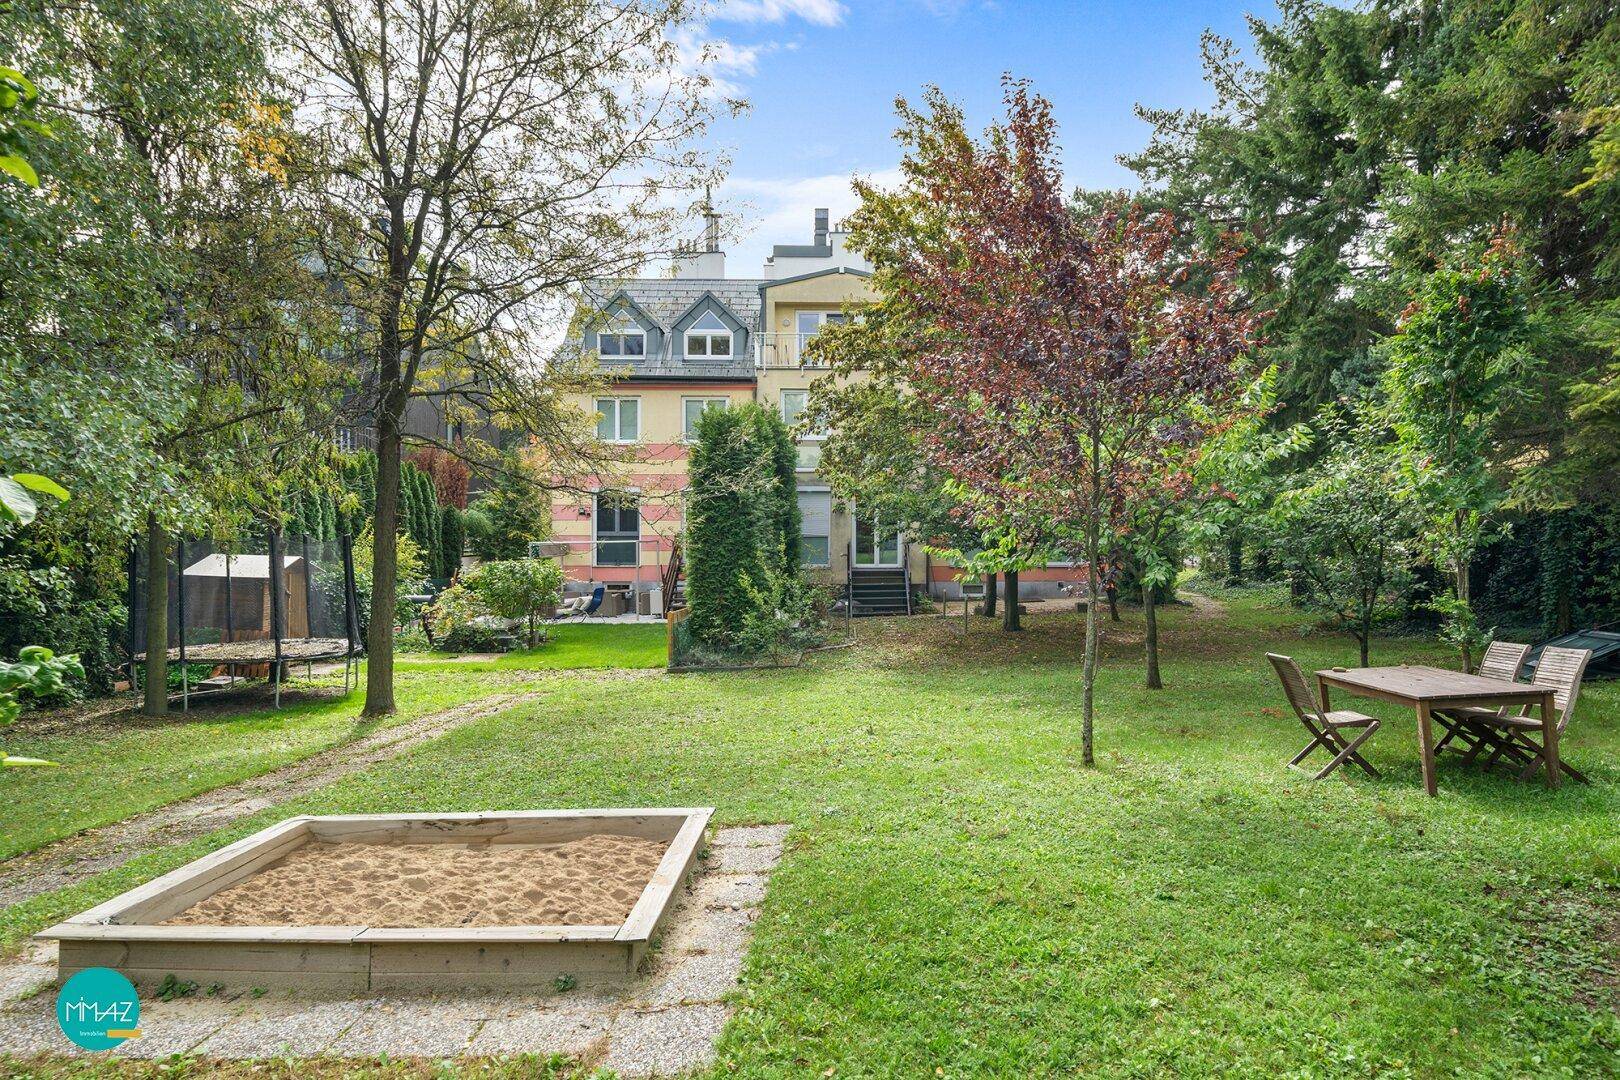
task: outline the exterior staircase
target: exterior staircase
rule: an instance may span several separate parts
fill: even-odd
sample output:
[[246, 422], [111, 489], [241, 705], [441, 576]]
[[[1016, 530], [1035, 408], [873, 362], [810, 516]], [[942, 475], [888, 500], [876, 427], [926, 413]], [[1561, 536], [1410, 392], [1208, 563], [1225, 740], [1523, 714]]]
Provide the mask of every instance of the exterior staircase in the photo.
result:
[[911, 610], [910, 586], [905, 569], [856, 569], [850, 571], [850, 585], [853, 616], [910, 614]]

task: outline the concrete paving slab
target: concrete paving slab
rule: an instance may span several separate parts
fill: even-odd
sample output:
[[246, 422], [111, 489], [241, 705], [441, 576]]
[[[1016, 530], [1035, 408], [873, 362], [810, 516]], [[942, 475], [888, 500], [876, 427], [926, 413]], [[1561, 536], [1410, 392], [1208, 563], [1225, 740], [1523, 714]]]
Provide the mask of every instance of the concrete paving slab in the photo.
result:
[[678, 920], [664, 937], [662, 943], [663, 953], [667, 958], [689, 953], [733, 952], [740, 955], [746, 952], [758, 914], [757, 909], [706, 908], [692, 913], [692, 917]]
[[731, 874], [711, 873], [703, 876], [691, 891], [688, 901], [696, 907], [705, 908], [713, 907], [734, 908], [756, 906], [762, 902], [765, 895], [766, 877], [762, 874]]
[[472, 1054], [489, 1055], [539, 1052], [585, 1058], [598, 1050], [608, 1034], [612, 1013], [598, 1008], [550, 1008], [535, 1007], [487, 1019], [468, 1048]]
[[717, 1003], [737, 988], [745, 956], [734, 952], [716, 953], [675, 957], [661, 966], [658, 979], [639, 996], [641, 1004], [653, 1007], [691, 1003]]
[[410, 1002], [397, 1005], [386, 1005], [367, 1010], [328, 1048], [331, 1054], [348, 1057], [367, 1057], [385, 1054], [392, 1058], [417, 1057], [450, 1057], [464, 1052], [482, 1024], [478, 1021], [426, 1002]]
[[784, 843], [790, 826], [783, 824], [768, 825], [740, 826], [717, 830], [713, 842], [714, 846], [729, 846], [734, 845], [748, 847], [771, 846], [780, 848]]
[[236, 1059], [315, 1055], [327, 1049], [375, 1003], [364, 1001], [340, 1000], [309, 1003], [302, 1006], [279, 1002], [262, 1009], [250, 1008], [199, 1044], [194, 1051], [201, 1056]]
[[115, 1055], [145, 1059], [161, 1058], [185, 1053], [234, 1020], [233, 1012], [225, 1003], [203, 999], [166, 1002], [142, 1000], [140, 1015], [141, 1037], [125, 1041], [110, 1052]]
[[756, 874], [769, 872], [782, 858], [782, 848], [771, 845], [752, 846], [740, 845], [731, 845], [723, 847], [716, 846], [709, 849], [709, 856], [705, 861], [707, 873], [735, 873]]
[[609, 1034], [609, 1050], [601, 1066], [630, 1077], [673, 1076], [699, 1068], [711, 1062], [715, 1054], [715, 1043], [729, 1017], [729, 1010], [723, 1005], [702, 1004], [620, 1013]]

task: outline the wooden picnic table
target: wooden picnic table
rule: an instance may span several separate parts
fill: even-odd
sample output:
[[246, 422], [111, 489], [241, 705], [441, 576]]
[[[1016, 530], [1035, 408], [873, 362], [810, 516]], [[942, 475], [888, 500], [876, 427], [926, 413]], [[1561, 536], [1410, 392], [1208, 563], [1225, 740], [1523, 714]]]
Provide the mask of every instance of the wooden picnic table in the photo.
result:
[[1316, 671], [1322, 711], [1330, 710], [1330, 687], [1336, 687], [1352, 695], [1393, 702], [1415, 708], [1417, 714], [1423, 779], [1428, 795], [1437, 794], [1431, 716], [1436, 709], [1524, 705], [1539, 706], [1543, 729], [1548, 786], [1556, 788], [1559, 783], [1558, 747], [1553, 687], [1513, 682], [1427, 666], [1403, 665], [1349, 669], [1326, 669]]

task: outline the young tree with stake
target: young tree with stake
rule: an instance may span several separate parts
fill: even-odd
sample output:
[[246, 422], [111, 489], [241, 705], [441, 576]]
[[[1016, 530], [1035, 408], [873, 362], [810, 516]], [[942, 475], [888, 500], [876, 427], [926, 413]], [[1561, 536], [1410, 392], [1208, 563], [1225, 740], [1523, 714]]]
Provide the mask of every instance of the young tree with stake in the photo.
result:
[[[1140, 496], [1162, 480], [1162, 466], [1176, 451], [1203, 439], [1237, 391], [1258, 316], [1237, 303], [1233, 251], [1195, 262], [1176, 257], [1176, 222], [1113, 199], [1095, 211], [1079, 212], [1066, 201], [1050, 106], [1020, 81], [1006, 80], [1007, 118], [978, 143], [967, 134], [962, 114], [936, 89], [926, 93], [926, 113], [900, 102], [903, 181], [895, 192], [860, 183], [863, 204], [854, 217], [853, 239], [875, 263], [874, 284], [934, 330], [931, 345], [914, 356], [908, 381], [941, 418], [927, 444], [930, 460], [975, 494], [967, 513], [984, 512], [1031, 535], [1053, 536], [1067, 552], [1084, 559], [1093, 597], [1106, 540], [1115, 534]], [[1087, 605], [1080, 756], [1094, 764], [1094, 700], [1098, 635], [1095, 605]]]

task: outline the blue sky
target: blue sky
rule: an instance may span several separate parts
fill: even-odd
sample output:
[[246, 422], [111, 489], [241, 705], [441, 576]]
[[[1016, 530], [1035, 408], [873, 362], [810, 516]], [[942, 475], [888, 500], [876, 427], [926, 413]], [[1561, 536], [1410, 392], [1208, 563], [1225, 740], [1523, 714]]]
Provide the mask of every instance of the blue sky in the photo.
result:
[[997, 114], [1002, 72], [1028, 77], [1054, 103], [1069, 181], [1089, 187], [1128, 187], [1133, 176], [1115, 162], [1115, 155], [1142, 147], [1149, 131], [1132, 113], [1133, 104], [1198, 107], [1211, 103], [1199, 64], [1199, 37], [1206, 27], [1246, 42], [1245, 11], [1270, 17], [1270, 2], [1247, 5], [1186, 0], [1171, 3], [1034, 0], [726, 0], [709, 23], [707, 37], [723, 44], [719, 75], [752, 103], [749, 114], [717, 124], [711, 139], [732, 154], [731, 180], [717, 194], [742, 236], [727, 241], [729, 273], [752, 275], [773, 243], [808, 243], [812, 208], [830, 205], [835, 218], [853, 207], [848, 180], [856, 173], [881, 177], [897, 162], [892, 102], [897, 94], [913, 98], [924, 84], [938, 83], [980, 127]]

